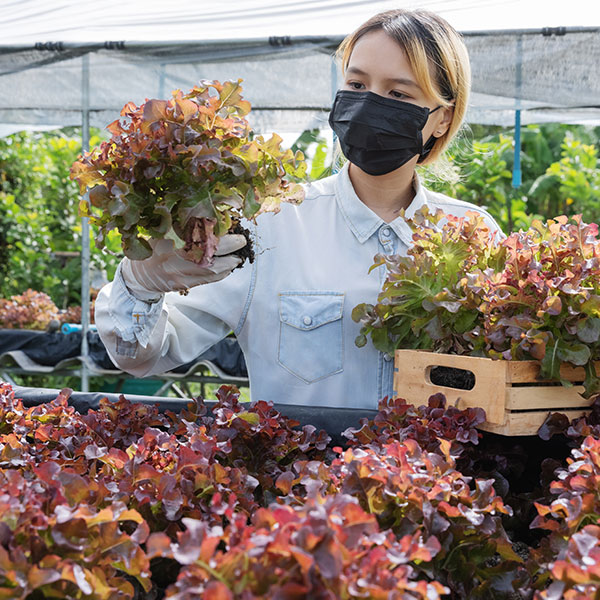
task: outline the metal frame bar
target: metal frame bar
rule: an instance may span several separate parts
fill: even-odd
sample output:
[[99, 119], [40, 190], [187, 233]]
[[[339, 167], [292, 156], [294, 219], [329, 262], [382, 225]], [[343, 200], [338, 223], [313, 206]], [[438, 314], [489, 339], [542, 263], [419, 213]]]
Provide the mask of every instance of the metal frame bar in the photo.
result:
[[516, 60], [515, 87], [516, 87], [515, 94], [516, 107], [515, 116], [515, 137], [514, 156], [513, 171], [512, 186], [516, 188], [520, 187], [522, 183], [522, 176], [520, 155], [521, 151], [521, 118], [522, 74], [523, 52], [523, 40], [522, 36], [518, 36], [516, 50], [517, 55]]
[[[222, 376], [206, 374], [192, 374], [183, 378], [176, 375], [172, 377], [164, 373], [145, 377], [140, 380], [164, 381], [163, 385], [152, 396], [160, 396], [171, 388], [178, 394], [184, 393], [180, 389], [187, 391], [188, 396], [184, 395], [180, 397], [189, 397], [190, 392], [187, 384], [190, 382], [201, 383], [203, 389], [205, 384], [232, 384], [244, 388], [249, 387], [248, 378]], [[41, 376], [72, 376], [81, 377], [82, 368], [67, 369], [48, 372], [41, 372], [20, 367], [3, 365], [0, 369], [0, 377], [15, 386], [21, 385], [13, 380], [10, 374]], [[88, 376], [112, 378], [118, 378], [117, 387], [114, 393], [119, 393], [125, 381], [137, 379], [122, 371], [100, 374], [90, 373], [88, 369]]]
[[[44, 50], [53, 51], [76, 50], [85, 50], [90, 52], [98, 50], [112, 50], [121, 51], [129, 49], [157, 49], [176, 46], [191, 46], [212, 48], [217, 47], [230, 48], [233, 41], [236, 45], [253, 45], [257, 46], [270, 45], [276, 53], [278, 48], [285, 49], [295, 45], [308, 44], [327, 46], [336, 46], [344, 39], [344, 35], [324, 36], [307, 36], [276, 36], [256, 38], [217, 39], [212, 41], [200, 40], [167, 40], [158, 42], [138, 41], [71, 42], [42, 42], [31, 44], [0, 44], [0, 53], [24, 50]], [[568, 27], [552, 27], [511, 29], [469, 30], [459, 32], [463, 37], [485, 37], [501, 35], [542, 35], [546, 36], [579, 33], [600, 32], [600, 26], [572, 26]]]
[[[88, 217], [81, 217], [82, 232], [81, 243], [82, 247], [81, 256], [81, 322], [82, 328], [81, 355], [86, 358], [89, 353], [87, 337], [90, 323], [90, 245], [89, 222]], [[90, 132], [89, 119], [90, 96], [89, 61], [89, 55], [87, 54], [82, 57], [82, 104], [81, 108], [82, 120], [82, 154], [89, 151]], [[87, 366], [84, 360], [81, 370], [81, 392], [89, 392], [89, 374]], [[87, 190], [83, 198], [87, 199], [89, 196]]]

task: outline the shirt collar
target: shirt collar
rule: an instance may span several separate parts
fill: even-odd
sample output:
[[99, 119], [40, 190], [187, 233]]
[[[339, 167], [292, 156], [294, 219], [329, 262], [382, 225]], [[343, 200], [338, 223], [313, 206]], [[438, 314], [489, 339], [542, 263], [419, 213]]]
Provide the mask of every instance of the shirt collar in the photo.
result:
[[[367, 241], [385, 222], [359, 199], [352, 185], [349, 175], [349, 162], [346, 162], [336, 177], [335, 192], [337, 203], [350, 229], [361, 244]], [[415, 196], [405, 213], [407, 218], [413, 217], [415, 212], [427, 204], [425, 189], [422, 185], [416, 171], [412, 182], [415, 190]], [[406, 245], [412, 245], [412, 231], [402, 216], [400, 216], [387, 224]]]

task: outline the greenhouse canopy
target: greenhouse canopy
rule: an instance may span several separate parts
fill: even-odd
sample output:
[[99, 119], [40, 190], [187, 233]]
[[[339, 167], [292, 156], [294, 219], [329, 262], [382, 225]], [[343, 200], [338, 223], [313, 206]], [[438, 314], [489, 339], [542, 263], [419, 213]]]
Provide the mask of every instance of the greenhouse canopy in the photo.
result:
[[288, 132], [326, 126], [327, 112], [340, 79], [331, 56], [343, 37], [376, 12], [396, 7], [423, 8], [442, 15], [463, 34], [471, 56], [473, 91], [467, 119], [471, 122], [504, 125], [514, 124], [515, 110], [520, 110], [522, 123], [555, 121], [600, 124], [600, 3], [592, 0], [576, 0], [571, 2], [518, 0], [425, 0], [418, 2], [311, 0], [233, 0], [223, 3], [172, 3], [154, 0], [103, 1], [45, 0], [0, 0], [0, 135], [23, 128], [43, 128], [81, 124], [82, 107], [89, 106], [90, 124], [101, 127], [114, 120], [126, 101], [143, 102], [145, 98], [167, 97], [173, 89], [188, 90], [201, 79], [243, 79], [244, 95], [253, 104], [251, 123], [256, 130]]

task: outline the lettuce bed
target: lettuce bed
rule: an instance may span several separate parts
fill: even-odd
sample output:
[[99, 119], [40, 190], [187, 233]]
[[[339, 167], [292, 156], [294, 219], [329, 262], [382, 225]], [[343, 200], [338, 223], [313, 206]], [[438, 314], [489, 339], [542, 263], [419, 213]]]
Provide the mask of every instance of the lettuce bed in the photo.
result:
[[299, 427], [264, 401], [245, 408], [235, 387], [222, 386], [210, 414], [202, 400], [195, 400], [179, 415], [125, 400], [102, 402], [98, 410], [82, 415], [69, 406], [70, 389], [63, 390], [53, 402], [26, 409], [8, 384], [0, 384], [0, 598], [146, 599], [363, 598], [590, 598], [600, 594], [600, 522], [600, 427], [600, 407], [596, 406], [588, 418], [569, 423], [556, 414], [548, 419], [537, 438], [518, 440], [479, 433], [475, 427], [485, 418], [481, 410], [458, 411], [438, 395], [418, 410], [400, 400], [382, 400], [377, 416], [345, 432], [346, 447], [331, 447], [329, 435], [310, 426]]

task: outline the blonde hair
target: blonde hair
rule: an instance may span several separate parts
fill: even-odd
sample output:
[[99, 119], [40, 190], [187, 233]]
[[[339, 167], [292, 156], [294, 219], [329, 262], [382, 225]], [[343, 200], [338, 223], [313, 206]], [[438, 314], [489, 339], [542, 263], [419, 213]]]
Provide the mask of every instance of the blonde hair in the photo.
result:
[[471, 81], [470, 63], [467, 50], [461, 35], [440, 16], [425, 10], [396, 9], [380, 13], [372, 17], [342, 41], [336, 53], [341, 62], [342, 71], [345, 72], [352, 52], [358, 40], [371, 31], [382, 30], [397, 42], [405, 52], [418, 83], [426, 95], [436, 100], [437, 104], [446, 107], [454, 106], [453, 117], [447, 132], [437, 139], [430, 153], [420, 164], [427, 165], [436, 161], [448, 146], [462, 125], [467, 110]]

